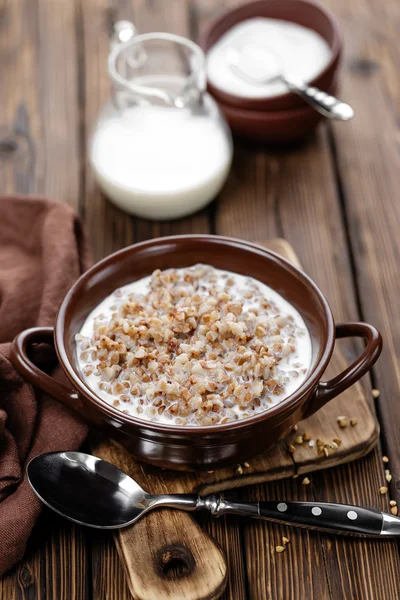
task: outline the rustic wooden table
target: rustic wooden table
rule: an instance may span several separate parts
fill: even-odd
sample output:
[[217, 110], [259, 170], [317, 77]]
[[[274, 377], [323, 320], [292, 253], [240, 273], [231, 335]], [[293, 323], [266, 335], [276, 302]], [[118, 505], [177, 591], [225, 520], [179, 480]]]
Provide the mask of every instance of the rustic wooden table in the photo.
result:
[[[397, 181], [400, 171], [399, 136], [400, 103], [398, 30], [400, 25], [400, 6], [396, 0], [326, 0], [342, 21], [346, 47], [342, 73], [342, 96], [356, 108], [356, 118], [350, 124], [323, 125], [305, 146], [280, 153], [236, 139], [234, 163], [228, 182], [220, 196], [208, 209], [187, 219], [170, 223], [153, 223], [131, 218], [114, 208], [97, 190], [87, 163], [87, 137], [109, 89], [106, 68], [109, 32], [113, 18], [131, 18], [141, 31], [164, 30], [198, 38], [199, 28], [223, 6], [237, 4], [234, 0], [0, 0], [0, 192], [42, 194], [70, 203], [83, 216], [97, 259], [121, 247], [151, 237], [174, 233], [211, 232], [255, 240], [283, 236], [293, 244], [306, 270], [323, 289], [331, 303], [336, 319], [365, 319], [379, 327], [385, 339], [385, 351], [370, 378], [365, 378], [365, 389], [380, 388], [380, 397], [374, 401], [381, 428], [381, 445], [365, 459], [312, 475], [312, 485], [305, 490], [295, 479], [257, 486], [242, 491], [242, 498], [273, 498], [334, 500], [387, 507], [388, 497], [381, 497], [378, 490], [385, 482], [382, 452], [388, 455], [393, 476], [389, 495], [400, 500], [400, 413], [398, 409], [400, 334], [400, 278], [397, 271], [400, 257], [400, 207]], [[284, 555], [273, 552], [282, 535], [278, 525], [230, 519], [225, 529], [216, 526], [206, 517], [201, 524], [217, 537], [228, 555], [230, 577], [224, 600], [331, 599], [394, 600], [400, 597], [400, 551], [395, 541], [371, 541], [337, 538], [293, 529], [290, 548]], [[31, 541], [25, 560], [0, 581], [0, 599], [83, 600], [124, 600], [130, 597], [111, 536], [72, 526], [46, 512]]]

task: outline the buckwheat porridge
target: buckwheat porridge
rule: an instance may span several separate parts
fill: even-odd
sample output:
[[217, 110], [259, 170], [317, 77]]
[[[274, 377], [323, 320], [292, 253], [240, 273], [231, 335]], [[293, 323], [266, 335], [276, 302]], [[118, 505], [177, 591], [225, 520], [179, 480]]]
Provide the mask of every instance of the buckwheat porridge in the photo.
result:
[[157, 270], [151, 275], [117, 290], [97, 306], [88, 317], [76, 339], [79, 365], [85, 382], [98, 396], [121, 411], [144, 419], [177, 425], [201, 426], [236, 421], [266, 410], [292, 393], [304, 381], [311, 362], [311, 340], [305, 324], [298, 311], [275, 291], [252, 278], [199, 264], [192, 267], [162, 271]]

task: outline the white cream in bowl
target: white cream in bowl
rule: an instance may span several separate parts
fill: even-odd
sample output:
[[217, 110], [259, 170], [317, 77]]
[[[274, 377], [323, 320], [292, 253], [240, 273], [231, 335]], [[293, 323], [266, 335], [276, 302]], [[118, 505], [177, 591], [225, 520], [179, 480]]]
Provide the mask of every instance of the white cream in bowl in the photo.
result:
[[207, 78], [213, 86], [227, 93], [246, 98], [263, 98], [274, 97], [288, 92], [287, 86], [280, 78], [272, 78], [264, 84], [257, 85], [238, 76], [230, 66], [229, 52], [233, 50], [240, 56], [240, 70], [256, 81], [270, 77], [278, 72], [282, 72], [309, 83], [327, 66], [332, 56], [332, 52], [326, 40], [314, 30], [286, 20], [257, 17], [240, 22], [223, 34], [207, 53]]

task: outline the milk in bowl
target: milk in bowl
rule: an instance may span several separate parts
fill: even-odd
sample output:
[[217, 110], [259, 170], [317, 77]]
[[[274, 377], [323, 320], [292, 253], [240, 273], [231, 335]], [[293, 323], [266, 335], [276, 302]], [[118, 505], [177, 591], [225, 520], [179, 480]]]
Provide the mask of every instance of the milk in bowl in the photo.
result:
[[305, 323], [298, 311], [276, 291], [253, 278], [201, 264], [190, 267], [155, 271], [151, 275], [116, 290], [106, 298], [89, 314], [76, 338], [77, 358], [83, 381], [99, 398], [123, 412], [142, 419], [173, 425], [197, 427], [229, 423], [266, 411], [292, 394], [306, 379], [311, 363], [311, 339]]

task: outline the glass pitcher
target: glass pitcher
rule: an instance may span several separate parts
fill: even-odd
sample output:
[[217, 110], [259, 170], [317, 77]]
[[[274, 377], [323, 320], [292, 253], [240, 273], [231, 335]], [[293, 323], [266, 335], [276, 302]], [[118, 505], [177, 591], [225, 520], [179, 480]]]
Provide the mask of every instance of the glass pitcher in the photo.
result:
[[206, 92], [205, 56], [199, 46], [185, 38], [167, 33], [154, 33], [138, 35], [130, 22], [118, 22], [116, 26], [108, 63], [108, 71], [113, 86], [112, 97], [105, 105], [98, 119], [90, 144], [90, 161], [99, 185], [108, 198], [125, 211], [149, 219], [172, 219], [185, 216], [202, 208], [218, 194], [228, 175], [232, 158], [232, 142], [230, 132], [215, 102]]

